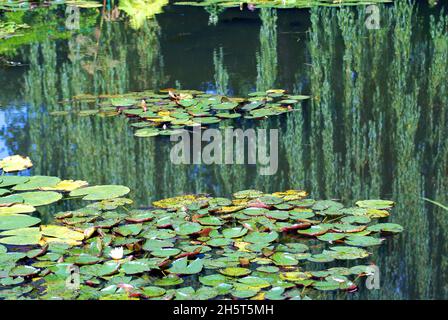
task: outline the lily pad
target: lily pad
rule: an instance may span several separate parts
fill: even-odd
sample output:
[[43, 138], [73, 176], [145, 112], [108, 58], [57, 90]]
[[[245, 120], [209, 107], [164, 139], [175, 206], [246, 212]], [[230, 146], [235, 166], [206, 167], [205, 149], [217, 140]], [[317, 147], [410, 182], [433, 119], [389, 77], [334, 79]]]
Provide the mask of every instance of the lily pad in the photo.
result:
[[29, 157], [26, 157], [18, 155], [12, 155], [14, 156], [9, 156], [4, 158], [0, 160], [0, 169], [1, 169], [5, 172], [10, 172], [21, 171], [32, 167], [33, 165]]
[[29, 227], [38, 224], [41, 220], [38, 218], [25, 215], [17, 214], [11, 214], [9, 215], [0, 215], [0, 230], [7, 230], [23, 228]]
[[94, 200], [94, 201], [110, 199], [121, 197], [129, 193], [131, 191], [128, 187], [117, 185], [103, 185], [99, 186], [96, 186], [81, 188], [70, 192], [70, 196], [73, 197], [83, 196], [82, 200]]

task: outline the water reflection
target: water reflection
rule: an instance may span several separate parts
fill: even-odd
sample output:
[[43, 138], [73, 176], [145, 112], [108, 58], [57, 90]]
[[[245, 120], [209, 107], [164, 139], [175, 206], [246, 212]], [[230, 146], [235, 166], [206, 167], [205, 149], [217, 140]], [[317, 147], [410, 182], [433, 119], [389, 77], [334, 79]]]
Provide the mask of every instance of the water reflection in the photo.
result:
[[[201, 9], [191, 10], [189, 15], [182, 15], [180, 8], [171, 8], [155, 18], [142, 20], [139, 26], [116, 21], [105, 21], [91, 30], [58, 40], [46, 39], [21, 48], [19, 56], [29, 65], [25, 68], [0, 74], [5, 129], [2, 138], [9, 153], [29, 154], [35, 164], [34, 173], [55, 175], [73, 179], [85, 179], [93, 183], [123, 183], [133, 189], [132, 197], [141, 205], [148, 205], [155, 199], [185, 193], [207, 192], [224, 196], [241, 189], [252, 188], [274, 191], [290, 188], [307, 188], [315, 198], [337, 198], [348, 204], [362, 198], [386, 197], [398, 202], [390, 221], [403, 225], [406, 232], [392, 241], [388, 241], [371, 258], [381, 269], [381, 289], [377, 291], [364, 290], [354, 295], [338, 295], [334, 298], [448, 298], [447, 238], [448, 216], [442, 210], [421, 200], [424, 196], [447, 204], [448, 171], [447, 110], [448, 101], [446, 75], [448, 71], [448, 17], [438, 12], [414, 7], [400, 1], [394, 6], [381, 7], [381, 30], [369, 30], [364, 27], [364, 11], [359, 8], [330, 9], [314, 7], [309, 14], [262, 9], [253, 13], [231, 10], [221, 13], [221, 22], [209, 27], [207, 14]], [[136, 139], [126, 119], [76, 116], [52, 117], [48, 112], [74, 108], [70, 97], [84, 93], [119, 93], [167, 86], [200, 89], [221, 93], [246, 94], [251, 91], [282, 87], [297, 93], [311, 93], [314, 98], [300, 109], [285, 116], [254, 123], [246, 121], [225, 123], [239, 127], [280, 128], [280, 168], [274, 176], [258, 176], [256, 167], [240, 165], [173, 165], [168, 161], [171, 144], [168, 138]], [[235, 33], [235, 28], [244, 25], [245, 33]], [[14, 83], [14, 90], [3, 83]], [[85, 103], [76, 108], [90, 108]]]

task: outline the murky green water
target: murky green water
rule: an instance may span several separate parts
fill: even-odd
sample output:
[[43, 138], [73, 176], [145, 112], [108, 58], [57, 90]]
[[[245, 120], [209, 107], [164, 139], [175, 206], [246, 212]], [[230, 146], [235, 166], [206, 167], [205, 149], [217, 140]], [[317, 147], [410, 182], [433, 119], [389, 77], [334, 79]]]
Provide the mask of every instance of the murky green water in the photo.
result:
[[[404, 225], [405, 232], [385, 242], [370, 259], [381, 268], [381, 289], [334, 296], [351, 299], [448, 299], [448, 238], [448, 214], [421, 199], [425, 197], [448, 204], [448, 112], [448, 18], [440, 11], [441, 7], [411, 6], [402, 2], [395, 6], [380, 6], [381, 30], [368, 30], [364, 24], [366, 17], [363, 8], [343, 9], [279, 10], [264, 9], [254, 11], [231, 9], [222, 12], [216, 25], [211, 24], [209, 14], [202, 8], [170, 6], [136, 30], [124, 21], [101, 21], [93, 9], [81, 12], [81, 31], [71, 33], [63, 30], [64, 23], [63, 10], [37, 9], [37, 13], [42, 22], [34, 44], [15, 47], [7, 52], [8, 60], [23, 62], [23, 67], [0, 67], [0, 155], [26, 154], [34, 161], [33, 173], [88, 180], [91, 184], [112, 183], [127, 185], [133, 190], [131, 196], [139, 205], [146, 206], [156, 199], [188, 193], [204, 193], [226, 196], [237, 190], [253, 188], [270, 192], [294, 188], [309, 190], [313, 197], [341, 199], [345, 204], [352, 204], [355, 200], [380, 197], [394, 200], [397, 204], [389, 221]], [[245, 95], [254, 91], [281, 87], [293, 93], [313, 95], [301, 111], [263, 121], [234, 121], [234, 127], [279, 128], [279, 171], [273, 176], [260, 176], [255, 165], [173, 165], [168, 155], [173, 144], [167, 137], [137, 139], [125, 118], [80, 117], [74, 114], [59, 117], [48, 115], [53, 111], [71, 109], [71, 96], [83, 93], [124, 93], [132, 90], [159, 89], [168, 87], [202, 90], [232, 95]], [[42, 212], [48, 221], [52, 212]]]

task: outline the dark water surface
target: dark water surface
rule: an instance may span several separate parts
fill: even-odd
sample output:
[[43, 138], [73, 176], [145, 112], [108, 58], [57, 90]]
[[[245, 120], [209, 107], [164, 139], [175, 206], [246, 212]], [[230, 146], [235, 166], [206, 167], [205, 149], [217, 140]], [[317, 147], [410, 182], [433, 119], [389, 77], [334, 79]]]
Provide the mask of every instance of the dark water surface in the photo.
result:
[[[438, 7], [412, 6], [400, 1], [398, 5], [380, 6], [381, 30], [369, 30], [363, 25], [366, 18], [363, 7], [347, 9], [277, 10], [264, 9], [254, 11], [229, 9], [220, 14], [217, 25], [210, 24], [209, 15], [203, 8], [169, 6], [154, 18], [144, 21], [138, 29], [132, 28], [126, 20], [101, 22], [94, 14], [81, 14], [81, 31], [69, 33], [63, 30], [63, 19], [47, 29], [38, 42], [19, 47], [8, 54], [10, 59], [27, 64], [21, 67], [0, 67], [0, 155], [27, 154], [34, 162], [33, 174], [54, 175], [69, 179], [82, 179], [94, 184], [124, 184], [133, 190], [131, 196], [138, 205], [149, 205], [153, 200], [188, 193], [208, 193], [218, 196], [227, 196], [238, 190], [253, 188], [271, 192], [294, 188], [308, 190], [313, 197], [338, 199], [351, 206], [356, 200], [379, 197], [397, 201], [389, 221], [404, 225], [405, 232], [385, 242], [370, 259], [380, 267], [381, 290], [362, 290], [354, 294], [336, 294], [330, 298], [357, 299], [448, 299], [448, 213], [422, 199], [423, 196], [448, 205], [448, 18]], [[230, 123], [236, 127], [279, 128], [279, 169], [273, 176], [261, 176], [255, 165], [173, 165], [168, 155], [173, 144], [167, 137], [141, 139], [133, 136], [134, 130], [125, 118], [80, 117], [76, 115], [52, 116], [49, 112], [72, 109], [71, 97], [78, 94], [122, 93], [134, 90], [157, 89], [169, 87], [201, 90], [239, 96], [255, 91], [277, 88], [314, 97], [297, 112], [259, 122], [237, 121]], [[62, 14], [64, 10], [41, 12], [43, 21]], [[45, 219], [51, 220], [51, 212], [41, 212]]]

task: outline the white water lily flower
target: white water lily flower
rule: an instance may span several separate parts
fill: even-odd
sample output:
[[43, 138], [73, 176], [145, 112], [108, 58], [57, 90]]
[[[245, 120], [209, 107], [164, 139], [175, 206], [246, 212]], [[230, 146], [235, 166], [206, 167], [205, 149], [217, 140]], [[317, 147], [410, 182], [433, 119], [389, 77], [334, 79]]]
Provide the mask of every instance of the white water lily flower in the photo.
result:
[[119, 260], [123, 258], [123, 247], [118, 247], [113, 249], [112, 249], [109, 255], [110, 255], [111, 258], [115, 260]]

